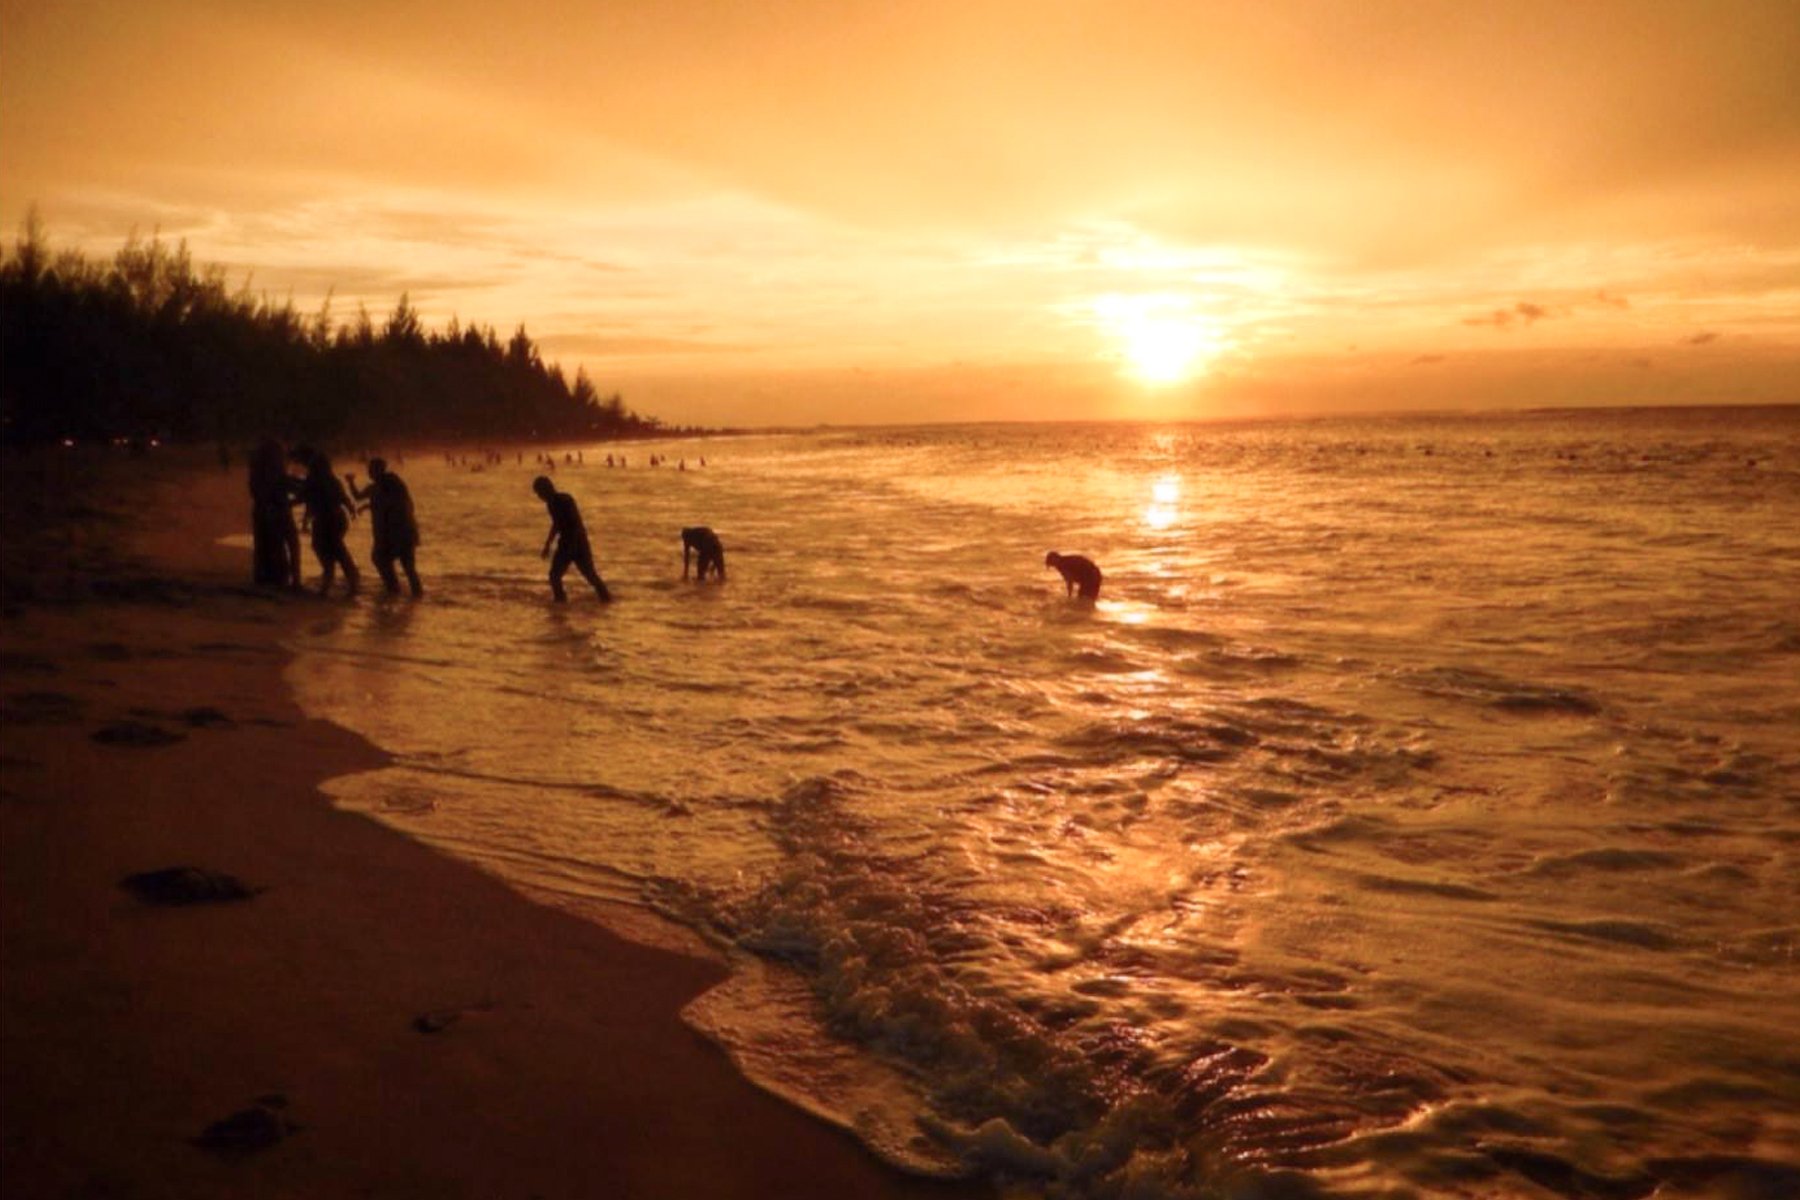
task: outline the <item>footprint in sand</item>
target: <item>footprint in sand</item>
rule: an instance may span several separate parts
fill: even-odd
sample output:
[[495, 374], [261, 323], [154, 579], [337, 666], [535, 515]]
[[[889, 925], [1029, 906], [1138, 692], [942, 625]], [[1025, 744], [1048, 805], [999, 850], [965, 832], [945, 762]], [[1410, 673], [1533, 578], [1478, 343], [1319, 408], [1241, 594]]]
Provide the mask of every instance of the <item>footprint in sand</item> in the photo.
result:
[[9, 651], [0, 653], [0, 671], [13, 672], [24, 672], [48, 674], [57, 672], [59, 668], [55, 662], [42, 656], [23, 652]]
[[466, 1014], [490, 1011], [494, 1006], [494, 1002], [490, 1000], [465, 1006], [440, 1008], [421, 1014], [413, 1019], [411, 1026], [415, 1031], [425, 1034], [434, 1034], [442, 1032], [462, 1019]]
[[219, 708], [208, 705], [190, 707], [175, 712], [145, 707], [135, 707], [129, 710], [130, 716], [150, 721], [170, 721], [182, 723], [192, 728], [235, 728], [236, 722]]
[[178, 719], [193, 728], [233, 728], [237, 722], [220, 710], [211, 706], [197, 706], [185, 709], [175, 715]]
[[80, 720], [85, 705], [78, 697], [54, 691], [30, 691], [14, 694], [7, 698], [4, 708], [5, 721], [17, 724], [63, 724]]

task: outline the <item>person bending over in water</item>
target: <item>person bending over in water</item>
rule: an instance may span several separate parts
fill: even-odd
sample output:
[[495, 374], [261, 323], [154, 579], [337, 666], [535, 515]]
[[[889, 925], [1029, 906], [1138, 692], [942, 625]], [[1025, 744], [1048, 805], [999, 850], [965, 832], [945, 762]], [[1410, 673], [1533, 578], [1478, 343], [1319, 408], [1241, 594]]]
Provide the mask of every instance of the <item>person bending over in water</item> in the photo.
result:
[[596, 571], [586, 530], [573, 497], [567, 493], [558, 492], [547, 476], [538, 476], [532, 483], [533, 492], [545, 502], [551, 521], [551, 528], [540, 557], [549, 557], [553, 542], [557, 549], [550, 568], [549, 579], [555, 600], [560, 603], [567, 601], [561, 578], [572, 564], [590, 584], [601, 601], [611, 601], [610, 592]]
[[1065, 581], [1067, 595], [1078, 596], [1091, 604], [1097, 599], [1103, 578], [1101, 570], [1088, 558], [1078, 555], [1067, 555], [1052, 551], [1046, 554], [1045, 567], [1057, 569]]
[[361, 577], [344, 543], [349, 521], [355, 516], [355, 506], [333, 472], [329, 458], [322, 452], [308, 446], [299, 446], [290, 453], [290, 457], [305, 466], [307, 472], [299, 487], [300, 502], [304, 505], [311, 528], [312, 547], [321, 565], [323, 576], [318, 590], [320, 597], [328, 594], [338, 565], [343, 567], [348, 595], [356, 595]]
[[389, 471], [384, 459], [372, 458], [367, 465], [370, 482], [366, 488], [359, 489], [352, 474], [343, 476], [351, 494], [358, 501], [365, 502], [370, 512], [373, 537], [372, 560], [389, 594], [399, 594], [399, 585], [395, 570], [396, 559], [404, 571], [414, 599], [424, 592], [414, 563], [419, 537], [413, 506], [408, 489], [399, 476]]
[[708, 527], [687, 527], [680, 532], [683, 545], [684, 579], [688, 578], [690, 553], [697, 556], [698, 566], [696, 577], [697, 581], [704, 581], [710, 568], [721, 583], [725, 578], [725, 566], [723, 549], [719, 537]]

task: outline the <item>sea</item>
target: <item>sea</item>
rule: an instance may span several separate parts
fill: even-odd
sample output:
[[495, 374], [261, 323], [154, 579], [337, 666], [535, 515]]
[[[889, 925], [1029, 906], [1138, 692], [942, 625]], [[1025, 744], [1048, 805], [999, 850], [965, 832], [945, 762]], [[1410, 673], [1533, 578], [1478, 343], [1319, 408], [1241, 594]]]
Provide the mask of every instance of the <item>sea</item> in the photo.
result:
[[[851, 1131], [903, 1170], [991, 1178], [1011, 1197], [1755, 1198], [1800, 1196], [1800, 407], [1523, 412], [1177, 424], [1022, 424], [876, 428], [389, 456], [418, 506], [425, 599], [360, 598], [323, 607], [294, 638], [290, 678], [304, 706], [390, 751], [391, 765], [330, 783], [332, 797], [542, 899], [654, 941], [661, 929], [711, 944], [733, 973], [683, 1014], [760, 1085]], [[549, 520], [529, 484], [542, 472], [580, 503], [613, 604], [570, 574], [568, 604], [551, 604], [541, 552]], [[726, 550], [725, 582], [683, 580], [681, 529], [714, 528]], [[1105, 571], [1097, 604], [1070, 599], [1046, 552], [1086, 554]]]

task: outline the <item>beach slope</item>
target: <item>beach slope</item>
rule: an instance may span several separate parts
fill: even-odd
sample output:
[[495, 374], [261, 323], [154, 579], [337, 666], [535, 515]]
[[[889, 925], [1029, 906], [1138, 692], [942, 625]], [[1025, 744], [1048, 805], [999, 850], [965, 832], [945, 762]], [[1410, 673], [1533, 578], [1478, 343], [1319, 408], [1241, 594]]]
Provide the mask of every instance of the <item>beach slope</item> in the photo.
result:
[[[986, 1189], [903, 1177], [883, 1167], [850, 1137], [755, 1089], [677, 1015], [682, 1005], [723, 975], [719, 963], [628, 943], [577, 917], [531, 903], [491, 878], [326, 801], [320, 781], [381, 762], [377, 749], [298, 710], [281, 681], [283, 630], [322, 617], [327, 603], [249, 593], [247, 551], [216, 545], [248, 524], [242, 476], [192, 464], [13, 459], [7, 465], [0, 729], [0, 1165], [8, 1197], [978, 1197]], [[183, 866], [219, 875], [155, 876], [134, 892], [126, 878]]]

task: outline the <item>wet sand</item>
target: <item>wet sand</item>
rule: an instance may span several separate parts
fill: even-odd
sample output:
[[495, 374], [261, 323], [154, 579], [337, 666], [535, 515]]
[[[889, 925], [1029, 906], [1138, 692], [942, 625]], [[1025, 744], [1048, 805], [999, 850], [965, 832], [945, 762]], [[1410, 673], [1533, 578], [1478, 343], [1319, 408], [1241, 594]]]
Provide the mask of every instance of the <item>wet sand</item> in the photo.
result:
[[[336, 726], [304, 718], [282, 684], [281, 634], [295, 623], [328, 619], [331, 602], [262, 595], [248, 589], [248, 551], [215, 544], [249, 522], [242, 474], [198, 461], [7, 457], [0, 675], [0, 1166], [7, 1196], [180, 1197], [980, 1197], [987, 1188], [906, 1178], [885, 1168], [850, 1137], [757, 1090], [677, 1015], [682, 1004], [724, 975], [719, 962], [628, 943], [577, 917], [529, 902], [495, 880], [326, 801], [320, 781], [381, 762], [379, 751]], [[120, 886], [124, 877], [181, 865], [230, 875], [255, 893], [250, 898], [178, 905], [152, 903]]]

